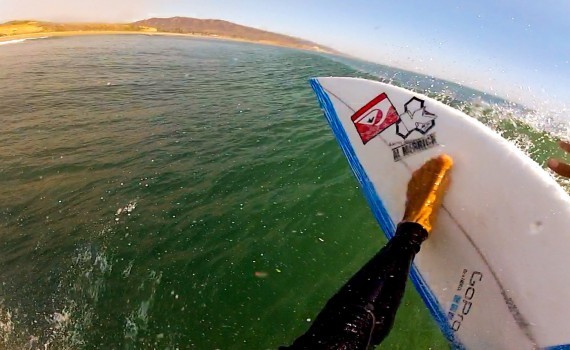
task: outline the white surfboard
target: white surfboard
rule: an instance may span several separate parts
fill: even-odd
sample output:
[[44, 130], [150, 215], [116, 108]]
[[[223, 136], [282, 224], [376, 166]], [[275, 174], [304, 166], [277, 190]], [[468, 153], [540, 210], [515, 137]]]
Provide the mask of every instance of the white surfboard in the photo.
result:
[[411, 279], [443, 332], [455, 348], [478, 349], [570, 349], [570, 197], [548, 174], [521, 151], [476, 120], [452, 108], [425, 96], [383, 83], [353, 78], [318, 78], [311, 80], [311, 84], [339, 143], [363, 189], [370, 206], [384, 233], [390, 238], [403, 215], [406, 189], [412, 172], [429, 159], [441, 153], [449, 154], [454, 160], [450, 187], [445, 197], [437, 225], [428, 240], [424, 242], [412, 268]]

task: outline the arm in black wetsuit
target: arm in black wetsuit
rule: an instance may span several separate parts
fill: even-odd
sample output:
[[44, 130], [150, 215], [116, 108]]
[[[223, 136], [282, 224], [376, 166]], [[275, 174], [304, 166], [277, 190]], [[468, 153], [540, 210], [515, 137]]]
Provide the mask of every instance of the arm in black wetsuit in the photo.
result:
[[330, 299], [315, 320], [306, 333], [301, 336], [289, 347], [283, 347], [279, 349], [344, 350], [364, 350], [379, 344], [387, 335], [392, 327], [396, 313], [404, 293], [405, 287], [411, 264], [415, 256], [419, 252], [421, 243], [427, 238], [428, 233], [420, 224], [413, 222], [404, 222], [399, 224], [395, 236]]
[[398, 226], [395, 236], [328, 301], [307, 332], [300, 337], [290, 346], [280, 349], [305, 350], [366, 350], [378, 344], [386, 337], [393, 325], [396, 313], [402, 299], [411, 264], [421, 245], [431, 231], [435, 222], [437, 212], [441, 206], [443, 195], [449, 183], [449, 171], [453, 165], [453, 159], [444, 153], [429, 160], [413, 173], [408, 185], [404, 218]]

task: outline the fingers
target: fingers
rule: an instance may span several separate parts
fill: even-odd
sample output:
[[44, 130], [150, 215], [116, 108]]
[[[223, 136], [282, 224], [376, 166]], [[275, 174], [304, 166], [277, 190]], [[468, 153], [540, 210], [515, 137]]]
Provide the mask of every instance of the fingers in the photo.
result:
[[[560, 161], [556, 159], [550, 159], [547, 164], [549, 168], [559, 175], [565, 177], [570, 178], [570, 165]], [[566, 144], [566, 146], [569, 149], [563, 148], [569, 152], [570, 152], [570, 144]]]
[[[564, 163], [564, 162], [557, 159], [552, 159], [552, 158], [548, 160], [547, 164], [550, 169], [559, 175], [565, 177], [570, 178], [570, 164]], [[570, 142], [564, 141], [559, 141], [559, 144], [560, 148], [569, 153], [570, 153]]]
[[570, 142], [560, 141], [559, 144], [560, 147], [567, 152], [570, 153]]

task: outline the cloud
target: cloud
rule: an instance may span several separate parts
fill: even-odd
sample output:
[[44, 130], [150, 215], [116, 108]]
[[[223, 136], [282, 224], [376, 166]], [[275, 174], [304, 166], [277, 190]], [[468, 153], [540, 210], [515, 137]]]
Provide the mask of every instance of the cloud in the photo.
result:
[[153, 0], [53, 0], [49, 1], [43, 0], [2, 0], [0, 3], [0, 22], [19, 19], [31, 19], [55, 21], [76, 21], [107, 22], [127, 22], [145, 18], [149, 10], [149, 2]]

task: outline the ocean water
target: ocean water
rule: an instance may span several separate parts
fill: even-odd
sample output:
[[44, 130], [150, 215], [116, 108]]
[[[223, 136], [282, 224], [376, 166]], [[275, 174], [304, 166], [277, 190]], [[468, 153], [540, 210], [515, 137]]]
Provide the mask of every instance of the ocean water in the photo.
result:
[[[0, 349], [272, 349], [288, 343], [303, 332], [328, 298], [383, 245], [385, 241], [307, 83], [310, 77], [337, 75], [377, 79], [420, 91], [462, 110], [492, 127], [541, 164], [551, 155], [562, 156], [554, 141], [570, 135], [567, 120], [448, 82], [366, 62], [294, 50], [241, 43], [169, 37], [125, 36], [89, 36], [45, 39], [4, 44], [0, 49]], [[381, 349], [447, 349], [447, 344], [413, 287], [409, 285], [393, 330]], [[559, 178], [560, 184], [570, 191], [569, 182]]]

